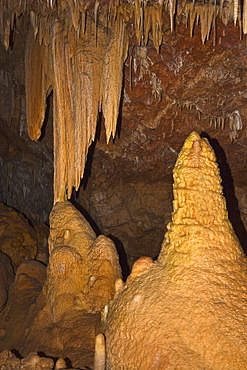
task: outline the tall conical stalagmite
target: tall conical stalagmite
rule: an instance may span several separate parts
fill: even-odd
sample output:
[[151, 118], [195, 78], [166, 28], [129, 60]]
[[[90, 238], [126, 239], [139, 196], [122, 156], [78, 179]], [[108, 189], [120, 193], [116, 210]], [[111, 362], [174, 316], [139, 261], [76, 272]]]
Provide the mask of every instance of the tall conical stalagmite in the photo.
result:
[[185, 142], [183, 147], [179, 155], [173, 173], [174, 181], [173, 190], [174, 196], [173, 207], [172, 222], [168, 224], [168, 231], [166, 234], [159, 257], [159, 262], [166, 264], [180, 265], [184, 264], [204, 267], [219, 260], [234, 260], [243, 257], [243, 252], [229, 220], [218, 167], [216, 161], [215, 155], [207, 139], [201, 138], [196, 132], [192, 132]]
[[105, 312], [104, 321], [106, 344], [106, 369], [137, 369], [148, 370], [152, 369], [187, 370], [219, 370], [232, 369], [245, 370], [247, 366], [247, 270], [246, 259], [228, 217], [225, 200], [223, 196], [219, 171], [214, 153], [207, 140], [202, 138], [194, 131], [186, 141], [178, 157], [174, 170], [174, 211], [157, 261], [153, 263], [146, 257], [136, 261], [131, 274], [125, 285], [116, 291], [115, 297]]

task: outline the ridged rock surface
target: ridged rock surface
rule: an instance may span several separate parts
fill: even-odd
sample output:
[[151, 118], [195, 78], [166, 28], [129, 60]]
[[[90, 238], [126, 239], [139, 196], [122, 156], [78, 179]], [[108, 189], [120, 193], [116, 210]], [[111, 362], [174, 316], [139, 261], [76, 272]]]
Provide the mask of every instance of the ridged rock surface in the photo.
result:
[[105, 326], [107, 370], [134, 369], [168, 369], [175, 370], [200, 369], [208, 370], [247, 369], [247, 267], [245, 257], [228, 218], [225, 201], [222, 194], [221, 181], [214, 153], [206, 139], [202, 139], [194, 131], [186, 141], [178, 157], [174, 171], [174, 210], [157, 263], [145, 257], [135, 261], [132, 272], [125, 285], [116, 284], [117, 289], [115, 297], [105, 314]]

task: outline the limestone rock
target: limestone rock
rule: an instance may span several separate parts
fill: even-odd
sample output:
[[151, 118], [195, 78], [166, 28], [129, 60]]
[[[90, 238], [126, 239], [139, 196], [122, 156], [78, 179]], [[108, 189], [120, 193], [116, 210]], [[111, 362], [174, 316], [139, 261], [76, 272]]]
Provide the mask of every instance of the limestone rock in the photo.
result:
[[69, 202], [57, 202], [51, 212], [50, 221], [51, 232], [49, 240], [50, 258], [48, 269], [48, 277], [45, 287], [45, 291], [50, 309], [55, 320], [62, 317], [63, 313], [71, 309], [83, 309], [90, 313], [98, 312], [113, 298], [115, 279], [122, 277], [114, 244], [110, 239], [102, 235], [97, 237], [89, 224], [79, 211]]
[[213, 370], [234, 369], [244, 370], [247, 366], [247, 334], [246, 330], [247, 318], [247, 268], [246, 259], [229, 221], [224, 198], [222, 194], [221, 182], [214, 154], [206, 139], [202, 139], [194, 131], [187, 139], [177, 160], [174, 172], [174, 211], [162, 247], [158, 261], [147, 266], [134, 276], [116, 296], [109, 306], [105, 321], [106, 351], [106, 369], [171, 369], [196, 369]]
[[54, 364], [45, 364], [45, 359], [40, 359], [34, 352], [43, 352], [49, 357], [61, 359], [56, 365], [56, 369], [64, 368], [63, 358], [68, 358], [75, 367], [84, 367], [91, 368], [93, 364], [93, 357], [95, 336], [100, 326], [100, 310], [114, 297], [114, 290], [115, 280], [122, 277], [114, 244], [110, 239], [102, 235], [97, 237], [89, 224], [79, 211], [69, 201], [55, 204], [50, 217], [50, 230], [49, 245], [50, 255], [48, 267], [39, 261], [31, 260], [22, 262], [16, 272], [15, 280], [9, 289], [8, 301], [0, 314], [0, 350], [15, 348], [23, 356], [28, 356], [20, 362], [20, 369], [33, 369], [41, 367], [53, 368]]
[[37, 241], [36, 236], [34, 231], [25, 218], [21, 214], [16, 212], [13, 208], [5, 206], [3, 203], [0, 203], [0, 250], [6, 254], [10, 257], [15, 270], [24, 260], [34, 259], [37, 253]]

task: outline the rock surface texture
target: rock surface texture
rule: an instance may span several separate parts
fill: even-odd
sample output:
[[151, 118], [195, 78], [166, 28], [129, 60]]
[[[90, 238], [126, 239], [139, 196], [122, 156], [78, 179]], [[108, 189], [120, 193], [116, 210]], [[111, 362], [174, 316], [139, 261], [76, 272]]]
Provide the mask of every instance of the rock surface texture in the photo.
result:
[[[86, 366], [90, 369], [93, 365], [94, 344], [95, 336], [100, 326], [100, 312], [106, 303], [113, 298], [115, 280], [122, 278], [114, 243], [103, 235], [97, 237], [89, 224], [78, 210], [70, 202], [61, 202], [54, 205], [50, 218], [50, 226], [49, 249], [50, 255], [48, 267], [38, 261], [33, 260], [23, 261], [19, 266], [14, 277], [10, 270], [7, 256], [1, 255], [0, 271], [5, 275], [0, 280], [0, 297], [2, 310], [0, 314], [0, 351], [13, 349], [23, 356], [30, 356], [21, 361], [5, 351], [3, 355], [9, 366], [13, 362], [13, 369], [22, 368], [32, 369], [45, 367], [47, 362], [47, 369], [53, 368], [54, 364], [52, 359], [41, 359], [30, 353], [35, 352], [44, 353], [47, 357], [69, 359], [73, 366], [82, 368]], [[56, 362], [56, 369], [63, 368], [58, 366]]]
[[228, 217], [225, 200], [222, 193], [221, 181], [214, 153], [206, 139], [201, 139], [197, 133], [193, 132], [186, 141], [178, 157], [174, 170], [174, 196], [172, 221], [168, 226], [158, 261], [154, 263], [147, 258], [142, 258], [134, 263], [133, 270], [125, 284], [116, 284], [117, 288], [114, 300], [110, 303], [107, 315], [105, 315], [106, 361], [108, 370], [134, 369], [185, 369], [217, 370], [234, 369], [243, 370], [247, 368], [247, 268], [246, 259]]

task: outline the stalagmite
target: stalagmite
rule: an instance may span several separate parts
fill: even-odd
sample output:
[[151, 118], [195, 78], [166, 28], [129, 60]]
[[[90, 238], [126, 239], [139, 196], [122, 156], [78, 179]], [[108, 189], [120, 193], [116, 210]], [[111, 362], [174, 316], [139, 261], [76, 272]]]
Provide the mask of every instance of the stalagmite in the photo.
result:
[[[174, 182], [173, 189], [174, 195], [172, 221], [168, 226], [168, 228], [159, 257], [159, 261], [163, 264], [170, 263], [174, 260], [174, 264], [185, 263], [197, 263], [202, 267], [208, 264], [211, 259], [218, 260], [218, 256], [227, 259], [234, 259], [243, 258], [243, 253], [241, 247], [228, 218], [225, 199], [223, 196], [219, 171], [214, 153], [210, 148], [206, 139], [201, 139], [198, 134], [193, 132], [186, 141], [178, 157], [174, 170]], [[193, 254], [193, 260], [187, 257]], [[177, 256], [180, 260], [175, 262]]]
[[245, 370], [247, 366], [247, 334], [246, 330], [247, 318], [247, 263], [241, 247], [229, 221], [215, 154], [206, 139], [202, 139], [194, 131], [185, 142], [177, 160], [174, 170], [174, 196], [172, 220], [168, 227], [158, 260], [153, 263], [147, 259], [143, 258], [133, 266], [133, 270], [123, 289], [118, 292], [108, 306], [108, 311], [104, 318], [103, 324], [106, 341], [106, 370], [135, 369], [178, 369], [183, 370], [192, 369], [217, 370], [234, 369]]
[[103, 235], [96, 236], [90, 225], [75, 207], [69, 202], [58, 202], [53, 208], [50, 217], [51, 230], [49, 240], [49, 248], [50, 256], [48, 270], [48, 276], [45, 289], [50, 310], [55, 321], [57, 321], [67, 312], [76, 307], [80, 307], [88, 312], [99, 312], [104, 306], [114, 295], [114, 284], [116, 279], [121, 277], [120, 268], [118, 262], [118, 257], [113, 242], [108, 238]]
[[93, 370], [105, 370], [105, 339], [103, 335], [104, 334], [99, 334], [96, 336], [95, 343], [95, 349], [94, 366]]

